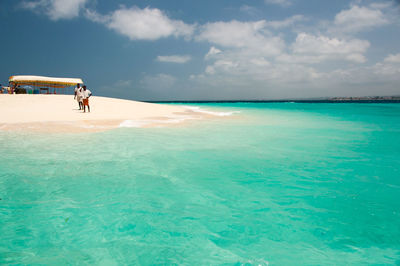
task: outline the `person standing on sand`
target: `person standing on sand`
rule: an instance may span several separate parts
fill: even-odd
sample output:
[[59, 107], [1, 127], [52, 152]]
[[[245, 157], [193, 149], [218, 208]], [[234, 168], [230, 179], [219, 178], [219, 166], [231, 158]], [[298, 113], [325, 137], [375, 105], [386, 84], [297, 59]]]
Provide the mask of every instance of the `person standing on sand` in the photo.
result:
[[74, 99], [78, 100], [77, 101], [79, 106], [79, 110], [82, 110], [83, 109], [82, 98], [82, 94], [83, 90], [81, 86], [79, 85], [81, 84], [77, 84], [76, 88], [75, 86]]
[[89, 98], [92, 94], [90, 90], [86, 89], [86, 87], [84, 84], [83, 89], [83, 108], [85, 113], [86, 111], [86, 105], [88, 108], [88, 112], [90, 112], [89, 99]]

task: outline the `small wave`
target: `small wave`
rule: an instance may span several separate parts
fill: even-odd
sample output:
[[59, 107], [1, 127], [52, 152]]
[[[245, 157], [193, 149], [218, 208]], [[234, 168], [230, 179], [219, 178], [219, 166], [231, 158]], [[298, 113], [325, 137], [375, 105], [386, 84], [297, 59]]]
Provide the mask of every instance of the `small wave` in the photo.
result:
[[240, 111], [221, 112], [218, 112], [205, 110], [199, 107], [195, 106], [185, 106], [183, 107], [194, 112], [203, 113], [216, 116], [230, 116], [236, 113], [240, 113]]
[[163, 120], [159, 119], [147, 120], [124, 120], [124, 121], [120, 123], [118, 127], [123, 128], [139, 128], [151, 125], [158, 124], [160, 125], [165, 124], [176, 124], [184, 122], [186, 120], [191, 119], [195, 119], [192, 117], [186, 117], [168, 116], [167, 119]]

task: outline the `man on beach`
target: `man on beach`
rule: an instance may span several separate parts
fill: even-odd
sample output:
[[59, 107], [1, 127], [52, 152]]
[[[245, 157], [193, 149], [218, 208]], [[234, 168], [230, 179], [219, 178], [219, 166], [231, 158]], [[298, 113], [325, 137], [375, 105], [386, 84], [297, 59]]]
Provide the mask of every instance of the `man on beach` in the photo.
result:
[[90, 112], [89, 99], [89, 98], [92, 94], [90, 90], [86, 89], [86, 87], [84, 84], [83, 89], [83, 108], [85, 113], [86, 111], [86, 105], [88, 108], [88, 112]]
[[76, 99], [78, 103], [79, 107], [79, 110], [82, 110], [83, 108], [83, 102], [82, 104], [83, 98], [83, 90], [81, 86], [79, 85], [81, 84], [77, 84], [77, 86], [75, 88], [74, 99]]

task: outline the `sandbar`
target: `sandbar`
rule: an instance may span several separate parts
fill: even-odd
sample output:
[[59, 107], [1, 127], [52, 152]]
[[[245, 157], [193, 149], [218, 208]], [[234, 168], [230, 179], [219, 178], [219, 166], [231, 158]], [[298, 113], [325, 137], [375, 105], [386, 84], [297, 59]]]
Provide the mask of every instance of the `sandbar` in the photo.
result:
[[85, 132], [102, 131], [120, 127], [157, 127], [178, 125], [185, 121], [193, 119], [201, 119], [205, 115], [183, 107], [165, 104], [158, 104], [105, 97], [95, 96], [90, 97], [90, 104], [91, 112], [84, 113], [79, 108], [77, 102], [72, 95], [42, 95], [20, 94], [14, 95], [4, 94], [0, 94], [0, 130], [12, 131], [21, 130], [52, 132]]

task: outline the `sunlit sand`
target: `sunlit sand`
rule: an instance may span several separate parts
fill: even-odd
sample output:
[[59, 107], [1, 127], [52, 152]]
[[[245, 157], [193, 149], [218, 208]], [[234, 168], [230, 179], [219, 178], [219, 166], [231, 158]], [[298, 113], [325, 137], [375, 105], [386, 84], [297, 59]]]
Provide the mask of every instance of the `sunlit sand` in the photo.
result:
[[18, 95], [0, 95], [0, 130], [22, 130], [56, 132], [64, 132], [101, 131], [121, 127], [145, 127], [168, 126], [179, 124], [183, 121], [207, 115], [205, 114], [197, 113], [184, 107], [161, 104], [157, 104], [111, 98], [94, 96], [90, 98], [90, 106], [91, 112], [84, 113], [78, 106], [77, 102], [73, 99], [73, 95], [36, 95], [20, 94]]

